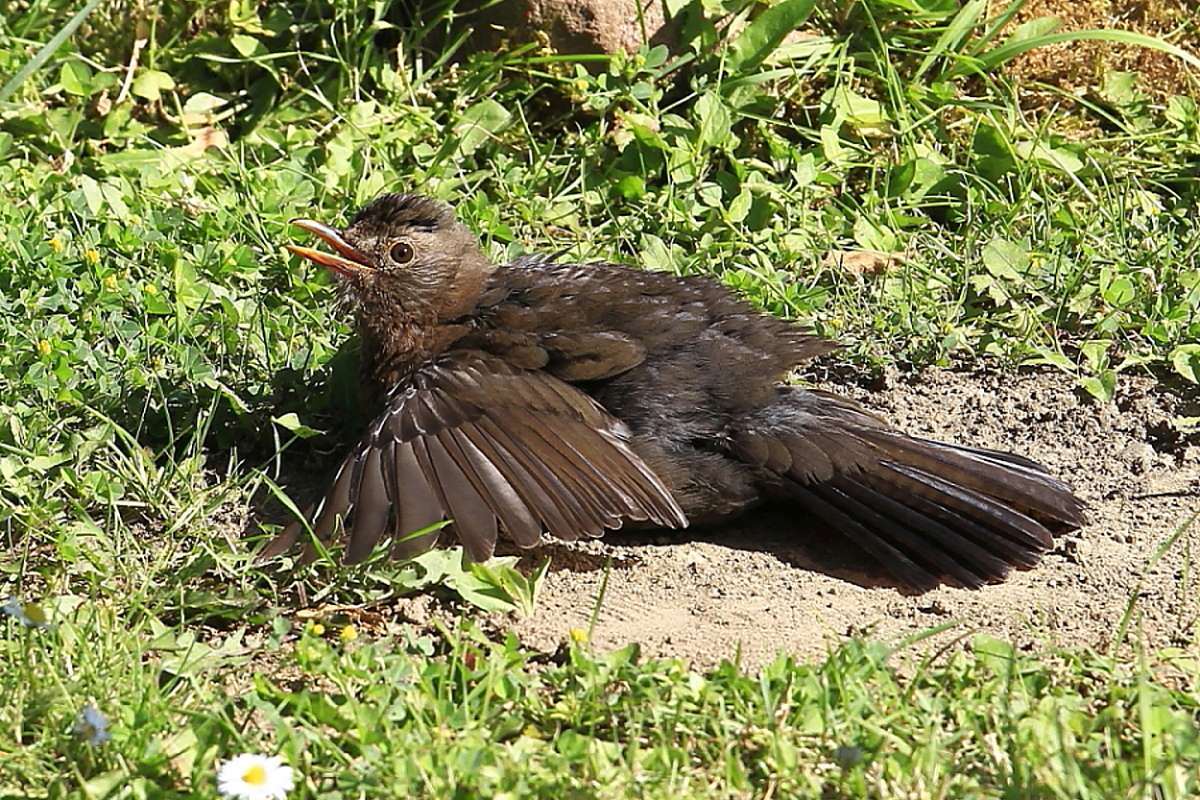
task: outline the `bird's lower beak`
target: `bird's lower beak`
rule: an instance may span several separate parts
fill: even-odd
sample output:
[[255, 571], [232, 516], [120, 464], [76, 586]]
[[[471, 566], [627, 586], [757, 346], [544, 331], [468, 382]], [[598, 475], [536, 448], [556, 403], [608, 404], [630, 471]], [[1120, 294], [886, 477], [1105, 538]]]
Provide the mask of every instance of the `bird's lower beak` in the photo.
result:
[[296, 245], [287, 244], [287, 249], [293, 253], [346, 276], [372, 269], [369, 258], [361, 251], [346, 241], [336, 229], [322, 223], [307, 219], [291, 219], [290, 224], [314, 234], [333, 248], [337, 253], [330, 253]]

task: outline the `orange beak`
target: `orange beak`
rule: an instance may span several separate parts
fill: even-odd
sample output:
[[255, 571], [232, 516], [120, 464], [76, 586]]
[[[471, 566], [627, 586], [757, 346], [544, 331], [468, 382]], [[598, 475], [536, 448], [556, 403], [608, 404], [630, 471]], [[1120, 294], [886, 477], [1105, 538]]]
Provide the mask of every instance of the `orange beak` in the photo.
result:
[[346, 241], [336, 229], [322, 223], [307, 219], [298, 218], [290, 220], [291, 224], [315, 235], [333, 248], [337, 253], [330, 253], [306, 247], [290, 244], [286, 246], [289, 251], [313, 262], [326, 267], [344, 276], [349, 276], [365, 270], [372, 270], [369, 259], [364, 253]]

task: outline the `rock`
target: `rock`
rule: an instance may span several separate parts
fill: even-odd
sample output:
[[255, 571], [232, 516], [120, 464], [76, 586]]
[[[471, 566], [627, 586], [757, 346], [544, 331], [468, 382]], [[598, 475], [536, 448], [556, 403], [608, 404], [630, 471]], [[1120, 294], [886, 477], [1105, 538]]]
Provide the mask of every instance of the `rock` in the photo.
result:
[[1120, 457], [1129, 464], [1131, 471], [1137, 474], [1142, 474], [1150, 470], [1154, 463], [1156, 456], [1154, 448], [1145, 442], [1134, 441], [1124, 448]]
[[[478, 11], [470, 16], [474, 29], [471, 44], [472, 49], [496, 49], [505, 40], [511, 43], [533, 41], [538, 33], [544, 33], [552, 49], [564, 54], [614, 53], [618, 51], [635, 52], [645, 43], [676, 45], [678, 33], [677, 20], [666, 21], [661, 0], [503, 0], [493, 5], [476, 0], [474, 4]], [[460, 4], [460, 11], [469, 13], [472, 3]]]

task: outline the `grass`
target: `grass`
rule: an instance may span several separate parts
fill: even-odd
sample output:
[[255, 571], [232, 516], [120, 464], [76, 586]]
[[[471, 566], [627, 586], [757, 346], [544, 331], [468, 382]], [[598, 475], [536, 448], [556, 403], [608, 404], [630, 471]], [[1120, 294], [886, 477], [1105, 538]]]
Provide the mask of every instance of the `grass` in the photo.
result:
[[[1154, 101], [1133, 75], [1107, 74], [1092, 93], [1025, 109], [1001, 70], [1005, 58], [1051, 34], [1044, 22], [998, 32], [980, 2], [784, 2], [767, 11], [742, 0], [688, 2], [683, 45], [606, 59], [565, 57], [536, 42], [495, 53], [456, 54], [459, 9], [435, 1], [414, 22], [405, 3], [197, 1], [146, 6], [106, 0], [66, 38], [81, 3], [28, 0], [0, 17], [0, 330], [0, 593], [40, 600], [55, 626], [39, 630], [0, 620], [0, 794], [32, 796], [213, 796], [212, 763], [245, 748], [285, 753], [308, 795], [467, 795], [1192, 796], [1199, 788], [1195, 654], [1150, 654], [1135, 664], [1080, 652], [1029, 656], [988, 640], [902, 677], [880, 644], [850, 641], [817, 665], [780, 660], [758, 676], [728, 665], [708, 674], [572, 644], [552, 663], [512, 642], [490, 640], [473, 628], [347, 642], [296, 622], [297, 600], [373, 605], [432, 581], [489, 610], [527, 606], [537, 587], [506, 564], [468, 570], [444, 555], [407, 567], [267, 573], [250, 564], [253, 540], [274, 528], [252, 510], [285, 493], [310, 463], [325, 463], [353, 431], [354, 352], [331, 317], [328, 278], [286, 256], [287, 219], [300, 215], [337, 221], [382, 189], [415, 189], [453, 201], [497, 259], [542, 249], [718, 277], [773, 313], [802, 320], [848, 344], [844, 357], [868, 368], [970, 361], [1055, 365], [1101, 402], [1110, 402], [1132, 369], [1189, 386], [1200, 381], [1200, 230], [1196, 225], [1200, 119], [1194, 94]], [[69, 732], [77, 711], [92, 700], [113, 719], [113, 741], [93, 749]], [[877, 275], [849, 269], [862, 249], [901, 255]], [[724, 14], [751, 16], [742, 34], [725, 34]], [[802, 19], [810, 36], [792, 42], [781, 35]]]
[[[243, 750], [279, 752], [297, 769], [305, 792], [324, 796], [521, 797], [877, 796], [890, 797], [1194, 797], [1200, 748], [1196, 657], [1177, 653], [1166, 662], [1179, 682], [1155, 679], [1143, 668], [1088, 654], [1022, 655], [1003, 642], [980, 636], [970, 648], [901, 679], [889, 665], [889, 649], [851, 640], [818, 665], [783, 657], [751, 676], [730, 663], [702, 676], [677, 661], [639, 661], [635, 646], [597, 656], [578, 643], [566, 647], [550, 664], [511, 641], [490, 641], [469, 625], [434, 636], [404, 636], [346, 643], [331, 630], [319, 638], [311, 627], [295, 636], [280, 625], [257, 647], [293, 644], [273, 668], [235, 679], [257, 645], [235, 633], [204, 646], [152, 625], [132, 631], [110, 611], [91, 607], [54, 629], [26, 634], [9, 698], [18, 715], [6, 725], [19, 745], [3, 761], [7, 794], [212, 796], [215, 760]], [[100, 750], [71, 737], [72, 705], [89, 696], [105, 697], [113, 717], [113, 741]]]

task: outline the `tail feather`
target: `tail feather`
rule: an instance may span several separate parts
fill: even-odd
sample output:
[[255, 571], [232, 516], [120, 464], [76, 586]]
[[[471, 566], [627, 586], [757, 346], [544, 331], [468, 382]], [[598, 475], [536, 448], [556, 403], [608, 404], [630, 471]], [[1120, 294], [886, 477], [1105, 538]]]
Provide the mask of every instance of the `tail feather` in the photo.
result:
[[[854, 541], [908, 587], [924, 591], [944, 582], [972, 588], [1004, 579], [1012, 568], [1030, 568], [1054, 545], [1054, 534], [1083, 525], [1083, 502], [1064, 484], [1035, 461], [1011, 453], [953, 445], [904, 435], [864, 413], [829, 396], [793, 391], [782, 393], [781, 402], [733, 438], [734, 453], [765, 473], [767, 483], [798, 507]], [[776, 454], [779, 444], [786, 448], [791, 464]]]
[[789, 498], [803, 510], [811, 514], [830, 527], [850, 537], [864, 550], [887, 568], [893, 575], [907, 586], [924, 591], [937, 586], [938, 579], [928, 566], [921, 563], [919, 556], [911, 553], [905, 542], [894, 542], [889, 534], [905, 535], [903, 528], [892, 526], [882, 528], [860, 509], [847, 510], [829, 496], [835, 490], [826, 484], [807, 486], [788, 480], [787, 487]]
[[883, 538], [906, 555], [921, 572], [909, 581], [920, 588], [933, 588], [942, 576], [962, 585], [975, 588], [983, 584], [989, 576], [1006, 574], [1006, 564], [931, 518], [920, 519], [915, 527], [897, 507], [898, 503], [885, 496], [869, 492], [859, 493], [870, 505], [855, 497], [843, 487], [824, 485], [817, 490], [824, 498], [861, 522], [867, 537]]
[[[982, 525], [920, 496], [907, 496], [904, 503], [873, 488], [867, 483], [848, 477], [840, 482], [842, 491], [856, 500], [861, 507], [873, 509], [878, 516], [880, 526], [902, 527], [909, 531], [919, 531], [953, 559], [958, 559], [968, 566], [963, 574], [956, 575], [964, 584], [975, 585], [980, 578], [998, 578], [1006, 574], [1010, 563], [1015, 560], [1026, 562], [1025, 555], [1028, 551], [1013, 545], [1004, 537], [997, 537]], [[1035, 557], [1027, 562], [1030, 566], [1037, 561]]]
[[869, 439], [877, 443], [883, 452], [906, 468], [951, 481], [958, 485], [1003, 501], [1029, 515], [1066, 524], [1079, 524], [1081, 507], [1066, 485], [1049, 475], [1043, 467], [1027, 460], [989, 451], [964, 448], [929, 440], [907, 437], [902, 434], [889, 432], [871, 432]]

